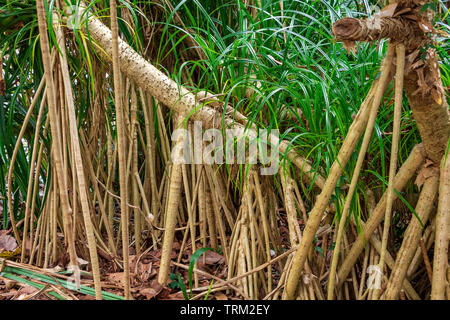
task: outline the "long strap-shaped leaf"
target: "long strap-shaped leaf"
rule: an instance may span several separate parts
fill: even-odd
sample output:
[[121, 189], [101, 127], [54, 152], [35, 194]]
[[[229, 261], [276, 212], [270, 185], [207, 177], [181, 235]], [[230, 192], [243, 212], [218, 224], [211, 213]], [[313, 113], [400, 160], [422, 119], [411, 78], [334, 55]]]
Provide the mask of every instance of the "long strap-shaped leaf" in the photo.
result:
[[[41, 281], [51, 285], [61, 286], [69, 290], [83, 294], [90, 295], [95, 297], [95, 289], [82, 285], [81, 284], [80, 289], [72, 288], [73, 285], [69, 284], [69, 282], [53, 277], [35, 272], [26, 269], [5, 265], [3, 270], [0, 274], [0, 276], [19, 282], [27, 284], [32, 286], [38, 289], [42, 289], [44, 286], [43, 284], [37, 283], [20, 276], [25, 276], [29, 278]], [[103, 299], [108, 300], [124, 300], [123, 296], [116, 295], [108, 292], [102, 291], [102, 295]], [[61, 300], [65, 299], [57, 293], [52, 291], [53, 292], [48, 293]]]

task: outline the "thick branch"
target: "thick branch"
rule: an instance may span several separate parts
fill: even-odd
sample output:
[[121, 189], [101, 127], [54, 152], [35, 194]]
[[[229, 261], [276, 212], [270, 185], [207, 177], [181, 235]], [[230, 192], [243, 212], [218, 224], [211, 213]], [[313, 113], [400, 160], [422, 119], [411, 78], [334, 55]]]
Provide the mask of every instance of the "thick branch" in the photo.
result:
[[384, 39], [391, 39], [392, 42], [400, 42], [404, 43], [406, 48], [416, 48], [422, 45], [424, 41], [424, 33], [418, 26], [417, 22], [412, 20], [400, 17], [396, 18], [374, 16], [367, 19], [343, 18], [335, 22], [333, 26], [332, 31], [338, 41], [360, 41], [369, 42]]
[[395, 265], [393, 269], [384, 295], [384, 299], [389, 300], [395, 300], [397, 299], [405, 279], [408, 267], [411, 262], [418, 247], [422, 234], [423, 229], [422, 224], [425, 225], [433, 208], [433, 204], [437, 194], [439, 183], [439, 174], [436, 174], [425, 181], [423, 189], [416, 207], [416, 211], [420, 220], [415, 217], [412, 218], [405, 233], [401, 247], [397, 254]]

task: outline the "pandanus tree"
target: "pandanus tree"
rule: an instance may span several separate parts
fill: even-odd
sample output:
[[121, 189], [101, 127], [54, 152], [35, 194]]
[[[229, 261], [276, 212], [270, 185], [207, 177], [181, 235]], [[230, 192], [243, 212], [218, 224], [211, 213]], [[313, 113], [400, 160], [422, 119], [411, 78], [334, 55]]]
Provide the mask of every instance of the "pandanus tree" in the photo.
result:
[[[386, 299], [397, 299], [404, 282], [407, 270], [417, 248], [423, 231], [422, 227], [427, 221], [437, 198], [440, 180], [440, 195], [438, 213], [436, 220], [436, 245], [434, 261], [432, 299], [444, 299], [447, 266], [448, 234], [449, 230], [448, 187], [448, 168], [444, 158], [450, 135], [450, 115], [440, 74], [437, 54], [433, 46], [433, 28], [427, 8], [430, 2], [418, 0], [399, 0], [390, 4], [374, 16], [366, 19], [344, 18], [334, 23], [333, 32], [337, 41], [343, 41], [348, 50], [354, 50], [356, 41], [374, 42], [389, 38], [389, 47], [382, 64], [380, 77], [373, 85], [374, 93], [366, 111], [361, 109], [360, 118], [355, 120], [355, 127], [351, 129], [335, 162], [321, 194], [310, 215], [300, 246], [295, 255], [289, 275], [285, 296], [288, 300], [294, 298], [297, 285], [307, 255], [321, 218], [340, 174], [364, 129], [356, 126], [356, 122], [363, 122], [365, 127], [363, 143], [339, 223], [339, 229], [328, 282], [328, 298], [333, 299], [335, 287], [342, 285], [363, 250], [364, 242], [370, 239], [375, 229], [384, 218], [384, 223], [379, 268], [382, 275], [385, 265], [386, 249], [392, 210], [392, 203], [396, 192], [400, 192], [416, 170], [423, 176], [423, 187], [416, 208], [418, 219], [412, 219], [407, 229], [383, 296]], [[371, 135], [381, 99], [394, 73], [395, 75], [395, 101], [393, 141], [389, 174], [389, 187], [363, 228], [361, 237], [356, 240], [342, 263], [338, 272], [336, 272], [341, 246], [342, 235], [348, 214], [349, 207]], [[422, 138], [422, 144], [417, 146], [397, 173], [397, 155], [403, 91], [405, 91]], [[380, 292], [379, 283], [374, 297], [378, 299]]]
[[[5, 89], [0, 78], [0, 96], [14, 97], [4, 106], [11, 111], [16, 91], [26, 106], [20, 130], [6, 157], [9, 161], [4, 206], [8, 208], [9, 221], [4, 218], [4, 227], [10, 224], [22, 250], [20, 261], [48, 268], [63, 259], [76, 275], [89, 259], [96, 299], [109, 296], [103, 290], [102, 265], [120, 272], [125, 298], [130, 299], [139, 259], [151, 250], [159, 251], [157, 282], [159, 287], [168, 285], [173, 268], [187, 268], [179, 262], [188, 247], [192, 256], [197, 247], [210, 247], [220, 253], [227, 265], [222, 278], [194, 268], [194, 288], [202, 292], [231, 290], [242, 298], [335, 299], [351, 272], [355, 297], [364, 298], [362, 291], [368, 260], [375, 262], [381, 275], [389, 268], [389, 278], [378, 277], [371, 298], [397, 299], [403, 288], [410, 300], [421, 298], [407, 276], [417, 271], [419, 256], [428, 256], [421, 236], [436, 203], [435, 231], [427, 228], [428, 238], [434, 238], [434, 255], [431, 273], [432, 299], [447, 299], [450, 169], [446, 153], [450, 132], [448, 105], [439, 70], [438, 56], [433, 47], [435, 33], [428, 1], [399, 0], [367, 19], [344, 18], [335, 22], [326, 44], [331, 46], [331, 36], [352, 52], [356, 42], [390, 41], [378, 77], [363, 75], [373, 82], [356, 115], [346, 114], [353, 122], [328, 132], [348, 131], [334, 162], [326, 155], [327, 171], [318, 162], [303, 156], [320, 150], [323, 127], [329, 128], [331, 114], [328, 90], [338, 92], [340, 111], [347, 114], [350, 97], [341, 92], [340, 81], [346, 77], [324, 71], [325, 63], [332, 71], [344, 65], [330, 58], [310, 37], [321, 39], [323, 30], [307, 28], [311, 23], [326, 28], [316, 17], [327, 11], [334, 17], [338, 3], [291, 1], [203, 1], [160, 1], [139, 3], [139, 9], [130, 1], [40, 1], [4, 3], [5, 46], [23, 43], [24, 28], [35, 42], [31, 49], [12, 48], [5, 59], [15, 61], [15, 54], [37, 57], [32, 67], [24, 66], [15, 75], [8, 64], [8, 85]], [[174, 163], [171, 158], [171, 148], [195, 136], [195, 121], [200, 121], [204, 128], [233, 129], [248, 133], [250, 140], [259, 140], [255, 132], [269, 126], [277, 127], [286, 118], [296, 118], [288, 124], [300, 123], [308, 115], [302, 134], [289, 135], [289, 127], [281, 138], [272, 134], [267, 148], [284, 155], [277, 175], [270, 177], [259, 175], [258, 166], [238, 166]], [[392, 142], [388, 187], [377, 203], [373, 199], [366, 222], [351, 215], [353, 203], [385, 94], [393, 79], [395, 89]], [[394, 202], [415, 175], [422, 190], [396, 257], [387, 249]], [[403, 92], [407, 98], [422, 139], [397, 171]], [[366, 254], [359, 287], [354, 267], [369, 242], [374, 254]], [[302, 149], [292, 147], [310, 130], [319, 140]], [[185, 22], [195, 23], [194, 12], [205, 14], [206, 27], [190, 28]], [[310, 49], [317, 53], [296, 66], [289, 57], [305, 56]], [[185, 128], [189, 135], [180, 135], [170, 144], [170, 130]], [[218, 282], [211, 286], [201, 286], [199, 274]], [[345, 234], [348, 225], [361, 231], [352, 239]], [[280, 77], [265, 82], [258, 78], [276, 71]], [[348, 186], [342, 181], [348, 167], [354, 169]], [[28, 159], [21, 147], [23, 141], [31, 141]], [[286, 88], [293, 77], [301, 77], [298, 87]], [[305, 35], [292, 31], [296, 23], [308, 30]], [[325, 107], [313, 104], [322, 90]], [[234, 27], [239, 30], [221, 40], [220, 36]], [[22, 214], [17, 214], [20, 195], [24, 196]], [[309, 46], [298, 45], [294, 37], [302, 38]], [[165, 14], [170, 22], [160, 23], [158, 19]], [[382, 236], [376, 233], [384, 218]], [[21, 89], [32, 80], [32, 90]], [[242, 51], [249, 54], [243, 58], [234, 57]], [[232, 20], [237, 9], [240, 13], [238, 21]], [[283, 18], [291, 16], [291, 28]], [[328, 140], [333, 146], [341, 137]], [[247, 30], [249, 22], [254, 23], [252, 32]], [[278, 50], [265, 52], [270, 45]], [[302, 102], [303, 111], [294, 107]], [[349, 250], [342, 250], [354, 239]], [[182, 9], [188, 19], [179, 15]]]

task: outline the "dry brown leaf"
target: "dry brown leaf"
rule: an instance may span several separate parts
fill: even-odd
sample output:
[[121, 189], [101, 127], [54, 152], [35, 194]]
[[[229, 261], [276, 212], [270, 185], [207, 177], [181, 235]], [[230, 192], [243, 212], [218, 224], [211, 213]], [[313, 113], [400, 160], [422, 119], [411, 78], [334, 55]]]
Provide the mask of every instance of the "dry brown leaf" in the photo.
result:
[[130, 270], [134, 270], [136, 268], [136, 264], [137, 262], [138, 256], [134, 255], [130, 255], [129, 258], [130, 262], [129, 267], [130, 265]]
[[355, 41], [343, 40], [343, 45], [345, 49], [346, 49], [349, 54], [352, 53], [355, 55], [356, 55], [356, 50]]
[[48, 272], [55, 273], [59, 272], [64, 269], [60, 266], [58, 265], [52, 268], [50, 268], [42, 269]]
[[393, 17], [396, 11], [398, 5], [397, 3], [393, 3], [383, 8], [378, 12], [376, 13], [371, 17], [367, 19], [367, 26], [369, 29], [376, 30], [381, 30], [382, 27], [381, 22], [383, 18], [389, 18]]
[[4, 96], [6, 93], [6, 83], [4, 79], [0, 79], [0, 95]]
[[381, 9], [376, 15], [381, 18], [388, 18], [393, 17], [397, 8], [398, 4], [399, 3], [393, 3]]
[[412, 94], [415, 95], [419, 93], [422, 93], [422, 96], [427, 90], [428, 86], [425, 80], [424, 72], [424, 68], [420, 68], [416, 70], [418, 76], [417, 85], [418, 87], [417, 90]]
[[228, 300], [228, 297], [223, 293], [219, 292], [214, 295], [216, 296], [214, 296], [216, 300]]
[[108, 280], [114, 283], [121, 284], [119, 285], [123, 285], [125, 284], [124, 277], [124, 272], [118, 272], [116, 273], [111, 273], [107, 275]]
[[181, 244], [179, 242], [175, 241], [173, 244], [173, 247], [171, 247], [175, 250], [179, 250], [181, 248]]
[[312, 275], [310, 274], [305, 274], [307, 273], [303, 274], [303, 280], [304, 284], [308, 285], [309, 284], [310, 284], [312, 279]]
[[220, 264], [224, 262], [225, 261], [223, 256], [213, 251], [208, 251], [204, 253], [205, 259], [202, 258], [202, 257], [197, 261], [199, 261], [199, 265], [203, 264], [204, 261], [206, 265]]
[[426, 19], [422, 19], [419, 23], [419, 27], [424, 33], [428, 33], [433, 32], [434, 29], [430, 22]]
[[420, 170], [417, 176], [415, 183], [418, 187], [420, 189], [421, 187], [427, 179], [433, 176], [439, 175], [439, 168], [435, 166], [433, 162], [429, 160], [423, 165], [423, 166]]
[[[158, 295], [158, 300], [164, 300], [169, 299], [169, 295], [170, 296], [172, 290], [166, 287], [162, 287], [162, 288], [159, 294]], [[157, 282], [155, 279], [154, 282]]]
[[0, 253], [4, 251], [15, 251], [18, 247], [18, 245], [14, 237], [10, 236], [6, 234], [1, 234], [0, 237]]
[[184, 297], [182, 292], [178, 292], [174, 293], [167, 295], [166, 299], [169, 300], [184, 300]]
[[0, 236], [4, 235], [8, 235], [11, 231], [12, 230], [0, 230]]
[[403, 18], [410, 19], [408, 20], [418, 21], [418, 19], [416, 15], [412, 14], [408, 15], [403, 15]]
[[162, 286], [158, 287], [160, 288], [154, 287], [156, 288], [150, 287], [144, 288], [139, 290], [139, 294], [141, 294], [142, 296], [146, 296], [144, 297], [149, 300], [155, 297], [161, 292], [162, 288]]
[[89, 263], [89, 262], [79, 257], [77, 257], [77, 259], [78, 263], [82, 266], [90, 264]]
[[439, 91], [435, 89], [432, 89], [431, 92], [433, 99], [438, 105], [442, 105], [442, 99], [441, 95]]

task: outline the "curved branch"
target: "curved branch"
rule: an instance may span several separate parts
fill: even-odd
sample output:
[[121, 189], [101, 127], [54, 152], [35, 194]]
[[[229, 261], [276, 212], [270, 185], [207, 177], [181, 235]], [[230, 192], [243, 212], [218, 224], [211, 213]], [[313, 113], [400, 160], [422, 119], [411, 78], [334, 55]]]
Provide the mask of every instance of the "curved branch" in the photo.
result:
[[332, 31], [338, 41], [359, 41], [370, 42], [389, 38], [393, 42], [400, 42], [404, 43], [406, 48], [414, 49], [422, 46], [425, 40], [424, 33], [419, 27], [417, 21], [400, 17], [393, 18], [389, 17], [384, 17], [374, 16], [367, 19], [344, 18], [335, 22], [333, 26]]

